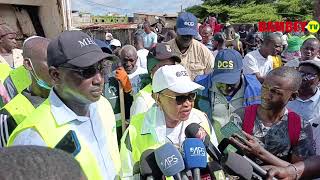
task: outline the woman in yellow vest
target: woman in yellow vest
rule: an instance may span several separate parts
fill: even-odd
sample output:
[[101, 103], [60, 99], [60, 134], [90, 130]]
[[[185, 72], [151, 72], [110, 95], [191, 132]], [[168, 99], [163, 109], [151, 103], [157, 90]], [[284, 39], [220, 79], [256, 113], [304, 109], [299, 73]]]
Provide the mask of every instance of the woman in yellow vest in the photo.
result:
[[184, 130], [190, 123], [198, 123], [208, 132], [210, 132], [213, 144], [217, 146], [217, 140], [206, 115], [202, 112], [194, 108], [194, 101], [196, 97], [196, 90], [205, 88], [204, 87], [191, 81], [186, 69], [180, 65], [167, 65], [158, 69], [155, 73], [152, 80], [152, 88], [153, 92], [152, 96], [156, 102], [146, 113], [137, 115], [132, 117], [130, 124], [123, 136], [121, 140], [121, 148], [120, 153], [122, 166], [121, 169], [121, 177], [124, 179], [133, 177], [133, 167], [137, 161], [139, 161], [142, 153], [149, 148], [153, 149], [167, 142], [171, 142], [177, 146], [180, 147], [185, 138]]
[[[148, 56], [147, 55], [147, 59], [148, 81], [153, 76], [156, 70], [165, 65], [174, 65], [176, 62], [180, 64], [181, 60], [177, 55], [173, 53], [169, 44], [165, 43], [158, 43], [155, 47], [150, 50]], [[152, 92], [152, 88], [151, 83], [149, 83], [134, 96], [134, 100], [131, 107], [130, 112], [130, 117], [131, 117], [138, 114], [146, 112], [149, 108], [151, 108], [155, 101], [154, 100], [151, 96]]]
[[31, 115], [18, 125], [9, 138], [8, 145], [36, 145], [45, 146], [62, 149], [72, 154], [79, 163], [88, 180], [118, 179], [121, 165], [115, 128], [115, 117], [111, 105], [106, 99], [101, 96], [104, 83], [104, 61], [112, 56], [103, 52], [88, 35], [80, 31], [65, 31], [49, 43], [47, 53], [47, 63], [49, 67], [49, 73], [54, 85], [48, 97]]

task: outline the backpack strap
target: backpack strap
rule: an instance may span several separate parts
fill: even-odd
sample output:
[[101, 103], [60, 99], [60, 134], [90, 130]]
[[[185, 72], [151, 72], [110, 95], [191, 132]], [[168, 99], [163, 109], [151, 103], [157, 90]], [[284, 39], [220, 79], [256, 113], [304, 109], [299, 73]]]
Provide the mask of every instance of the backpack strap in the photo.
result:
[[292, 111], [288, 109], [288, 130], [291, 146], [294, 146], [298, 145], [300, 135], [301, 131], [301, 119], [299, 115]]
[[242, 130], [251, 135], [253, 134], [254, 122], [256, 118], [257, 111], [258, 105], [256, 104], [254, 105], [253, 105], [245, 107], [244, 119], [243, 122], [242, 126]]

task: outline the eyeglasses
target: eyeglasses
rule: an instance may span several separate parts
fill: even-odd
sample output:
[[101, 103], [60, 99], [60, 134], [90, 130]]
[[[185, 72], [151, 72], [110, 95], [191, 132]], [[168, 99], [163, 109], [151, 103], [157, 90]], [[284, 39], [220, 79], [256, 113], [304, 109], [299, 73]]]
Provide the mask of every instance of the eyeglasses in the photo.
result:
[[312, 80], [316, 78], [317, 74], [308, 73], [302, 72], [300, 72], [300, 76], [301, 75], [303, 79], [308, 80]]
[[175, 99], [177, 104], [177, 105], [181, 105], [182, 104], [187, 100], [191, 102], [194, 102], [196, 98], [197, 93], [191, 93], [187, 95], [173, 96], [168, 95], [163, 93], [159, 93], [162, 94], [164, 96], [171, 98], [171, 99]]
[[106, 67], [104, 62], [99, 62], [91, 66], [84, 68], [78, 68], [68, 64], [67, 63], [60, 66], [58, 67], [62, 68], [77, 72], [84, 78], [86, 79], [90, 78], [94, 76], [98, 73], [104, 74], [105, 67]]

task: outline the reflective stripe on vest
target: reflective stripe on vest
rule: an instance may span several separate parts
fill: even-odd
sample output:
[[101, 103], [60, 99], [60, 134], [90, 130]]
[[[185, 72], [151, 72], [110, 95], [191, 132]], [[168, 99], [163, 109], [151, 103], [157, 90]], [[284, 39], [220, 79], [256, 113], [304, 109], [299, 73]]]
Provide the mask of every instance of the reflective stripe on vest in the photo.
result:
[[[68, 133], [71, 128], [69, 124], [65, 124], [60, 126], [57, 125], [55, 120], [51, 113], [51, 109], [50, 104], [48, 98], [44, 103], [40, 105], [34, 113], [26, 119], [14, 130], [9, 139], [8, 145], [12, 145], [17, 135], [21, 132], [27, 129], [32, 128], [36, 130], [40, 135], [47, 145], [49, 147], [54, 148], [59, 141]], [[100, 169], [96, 159], [94, 155], [90, 150], [89, 145], [83, 139], [82, 135], [78, 133], [77, 135], [79, 142], [81, 146], [81, 150], [75, 158], [79, 163], [83, 171], [89, 180], [95, 180], [104, 179], [107, 177], [102, 177]], [[108, 140], [109, 149], [111, 154], [110, 155], [112, 159], [118, 174], [120, 170], [121, 165], [118, 147], [116, 138], [115, 129], [115, 122], [108, 119], [101, 119], [103, 123], [104, 129], [106, 129], [106, 136]], [[109, 117], [106, 114], [106, 108], [111, 108], [111, 104], [110, 107], [106, 107], [107, 100], [101, 97], [98, 102], [98, 108], [97, 112], [99, 113], [100, 117]]]
[[21, 93], [22, 91], [30, 86], [32, 81], [31, 80], [28, 70], [26, 70], [24, 66], [21, 66], [11, 71], [10, 74], [11, 79], [18, 93]]
[[9, 76], [11, 70], [12, 70], [11, 68], [8, 64], [4, 63], [0, 63], [0, 81], [3, 83], [5, 79]]
[[21, 123], [24, 119], [30, 115], [34, 110], [35, 109], [33, 105], [25, 96], [21, 94], [18, 94], [1, 109], [6, 109], [14, 119], [17, 125]]

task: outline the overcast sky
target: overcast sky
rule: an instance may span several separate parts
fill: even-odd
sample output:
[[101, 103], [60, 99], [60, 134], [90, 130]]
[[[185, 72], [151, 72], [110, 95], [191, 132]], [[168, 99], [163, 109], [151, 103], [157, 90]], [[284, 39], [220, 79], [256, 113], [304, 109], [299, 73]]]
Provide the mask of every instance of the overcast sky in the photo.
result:
[[202, 0], [71, 0], [72, 4], [72, 10], [78, 10], [82, 11], [89, 12], [96, 15], [99, 14], [105, 14], [109, 12], [116, 12], [125, 15], [125, 14], [130, 15], [134, 12], [151, 12], [166, 13], [170, 13], [179, 12], [182, 4], [183, 9], [197, 4], [201, 4]]

